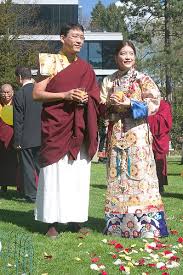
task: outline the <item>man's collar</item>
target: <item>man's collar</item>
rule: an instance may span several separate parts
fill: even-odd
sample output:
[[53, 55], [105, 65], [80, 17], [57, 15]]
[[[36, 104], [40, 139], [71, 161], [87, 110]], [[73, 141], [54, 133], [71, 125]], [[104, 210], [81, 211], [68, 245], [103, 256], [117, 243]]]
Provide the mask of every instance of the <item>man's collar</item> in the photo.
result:
[[28, 84], [33, 84], [33, 81], [31, 80], [25, 80], [23, 84], [22, 83], [22, 87]]

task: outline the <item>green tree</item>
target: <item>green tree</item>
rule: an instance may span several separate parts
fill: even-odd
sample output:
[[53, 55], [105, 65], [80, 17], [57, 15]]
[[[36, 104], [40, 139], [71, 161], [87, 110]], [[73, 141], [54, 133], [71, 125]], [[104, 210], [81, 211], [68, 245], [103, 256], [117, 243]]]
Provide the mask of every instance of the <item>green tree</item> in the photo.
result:
[[10, 83], [16, 87], [15, 68], [18, 65], [24, 65], [31, 66], [35, 64], [38, 53], [40, 49], [42, 50], [47, 49], [47, 43], [43, 42], [37, 43], [32, 43], [18, 40], [19, 36], [23, 34], [32, 34], [39, 33], [41, 29], [44, 25], [40, 28], [39, 24], [37, 24], [39, 11], [39, 7], [28, 5], [14, 5], [11, 0], [6, 0], [0, 3], [0, 73], [0, 86], [4, 83]]
[[114, 4], [110, 4], [109, 6], [105, 8], [105, 6], [99, 1], [96, 5], [91, 13], [91, 21], [90, 25], [92, 31], [99, 31], [118, 32], [123, 32], [123, 35], [125, 35], [127, 31], [127, 30], [124, 18], [125, 16], [125, 8], [119, 7], [118, 7]]
[[[129, 34], [129, 38], [141, 44], [142, 48], [146, 48], [146, 52], [144, 60], [144, 66], [148, 65], [148, 69], [156, 64], [156, 77], [162, 85], [162, 90], [165, 90], [166, 96], [169, 100], [173, 101], [176, 90], [182, 81], [182, 76], [181, 74], [183, 62], [182, 57], [181, 59], [183, 42], [181, 38], [183, 26], [181, 16], [182, 18], [183, 6], [180, 0], [161, 0], [163, 1], [155, 0], [130, 0], [131, 5], [129, 6], [127, 15], [131, 22]], [[122, 3], [127, 5], [130, 1], [124, 0]]]
[[104, 31], [106, 26], [105, 25], [105, 14], [106, 10], [104, 5], [103, 5], [101, 1], [98, 1], [98, 2], [94, 8], [91, 13], [91, 24], [90, 22], [91, 30], [94, 31]]

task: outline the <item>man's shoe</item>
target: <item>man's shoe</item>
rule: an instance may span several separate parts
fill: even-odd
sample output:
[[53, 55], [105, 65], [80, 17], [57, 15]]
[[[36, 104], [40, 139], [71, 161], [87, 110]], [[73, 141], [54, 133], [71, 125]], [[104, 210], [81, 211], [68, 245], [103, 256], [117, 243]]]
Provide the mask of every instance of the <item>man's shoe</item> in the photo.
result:
[[85, 235], [87, 235], [91, 233], [91, 229], [87, 228], [88, 227], [84, 227], [80, 224], [75, 222], [70, 222], [68, 225], [67, 230], [73, 233], [79, 233]]
[[73, 233], [75, 233], [79, 232], [79, 231], [81, 228], [80, 224], [75, 222], [69, 222], [68, 225], [67, 230]]
[[47, 234], [46, 232], [46, 236], [47, 236], [51, 239], [56, 239], [57, 238], [59, 234], [56, 228], [57, 223], [51, 223], [53, 224], [49, 224]]

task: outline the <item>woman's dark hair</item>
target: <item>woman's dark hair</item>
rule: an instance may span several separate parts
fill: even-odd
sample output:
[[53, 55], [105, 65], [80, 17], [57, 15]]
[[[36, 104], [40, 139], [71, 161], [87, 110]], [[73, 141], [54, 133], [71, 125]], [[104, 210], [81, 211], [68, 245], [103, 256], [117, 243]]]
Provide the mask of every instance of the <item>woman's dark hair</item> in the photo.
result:
[[60, 35], [60, 36], [62, 35], [67, 36], [67, 35], [70, 30], [77, 29], [82, 30], [80, 31], [84, 32], [84, 29], [82, 25], [77, 23], [78, 24], [69, 23], [67, 24], [63, 24], [61, 28]]
[[115, 56], [117, 56], [121, 49], [126, 46], [130, 46], [133, 50], [135, 55], [136, 55], [136, 49], [134, 45], [131, 41], [127, 40], [122, 40], [117, 46], [115, 50]]

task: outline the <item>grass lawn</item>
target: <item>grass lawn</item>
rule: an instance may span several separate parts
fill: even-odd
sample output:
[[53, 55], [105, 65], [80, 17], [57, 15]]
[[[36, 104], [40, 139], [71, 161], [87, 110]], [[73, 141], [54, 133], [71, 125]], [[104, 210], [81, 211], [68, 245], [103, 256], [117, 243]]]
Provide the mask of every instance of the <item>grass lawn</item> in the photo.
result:
[[[162, 270], [145, 266], [139, 266], [131, 267], [133, 260], [136, 262], [143, 257], [150, 255], [142, 250], [145, 244], [143, 240], [139, 239], [123, 239], [105, 236], [101, 233], [104, 227], [103, 212], [106, 186], [105, 173], [105, 164], [92, 164], [91, 190], [90, 197], [90, 203], [89, 220], [86, 226], [92, 229], [92, 233], [85, 235], [75, 233], [71, 233], [66, 231], [60, 234], [58, 240], [51, 240], [44, 236], [46, 229], [45, 225], [34, 221], [34, 217], [33, 213], [34, 205], [22, 202], [19, 198], [15, 190], [11, 189], [4, 195], [0, 194], [0, 241], [9, 237], [6, 236], [11, 236], [12, 232], [25, 236], [26, 238], [31, 237], [34, 249], [34, 270], [33, 274], [38, 275], [81, 275], [100, 274], [99, 271], [90, 270], [91, 258], [100, 257], [99, 264], [104, 264], [108, 275], [123, 274], [119, 269], [119, 265], [114, 265], [115, 257], [126, 263], [124, 265], [130, 267], [130, 274], [143, 274], [143, 272], [148, 272], [148, 274], [163, 274], [163, 272], [173, 275], [183, 275], [183, 248], [177, 246], [178, 244], [177, 239], [183, 236], [183, 177], [180, 175], [183, 170], [183, 165], [180, 165], [180, 159], [175, 157], [170, 157], [168, 161], [169, 185], [165, 187], [166, 191], [163, 196], [169, 229], [178, 231], [171, 235], [167, 238], [160, 240], [168, 246], [162, 250], [173, 250], [177, 251], [176, 256], [180, 257], [180, 266], [176, 268], [166, 270]], [[110, 240], [115, 240], [126, 248], [134, 247], [134, 253], [127, 255], [124, 252], [118, 253], [113, 245], [101, 241], [105, 239]], [[0, 255], [0, 275], [5, 275], [2, 270], [2, 258]], [[9, 267], [9, 275], [16, 274], [13, 267]], [[64, 231], [65, 227], [60, 224], [60, 230]], [[161, 251], [153, 251], [154, 254], [158, 254]], [[118, 256], [112, 257], [111, 252]], [[165, 261], [162, 257], [158, 262]], [[45, 257], [46, 254], [51, 257]], [[151, 242], [154, 240], [147, 240]], [[131, 258], [125, 257], [125, 255]]]

